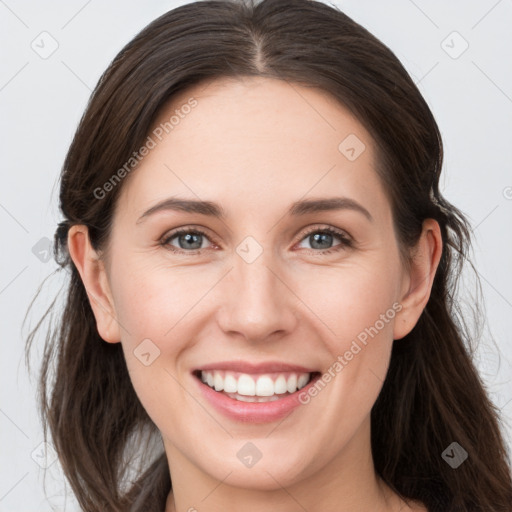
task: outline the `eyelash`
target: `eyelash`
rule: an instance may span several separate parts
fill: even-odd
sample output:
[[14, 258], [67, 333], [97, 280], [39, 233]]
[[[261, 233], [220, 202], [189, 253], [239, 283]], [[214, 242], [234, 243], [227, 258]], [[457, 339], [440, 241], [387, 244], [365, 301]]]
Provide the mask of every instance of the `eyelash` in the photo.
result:
[[313, 226], [313, 227], [302, 234], [299, 242], [301, 242], [310, 235], [314, 233], [327, 233], [332, 235], [340, 240], [340, 244], [337, 245], [328, 249], [321, 250], [309, 249], [306, 250], [310, 253], [324, 255], [340, 251], [340, 250], [353, 247], [353, 240], [344, 232], [331, 227], [327, 227], [321, 228]]
[[[309, 254], [320, 255], [325, 255], [345, 249], [353, 247], [353, 241], [345, 232], [329, 227], [321, 227], [315, 226], [302, 234], [298, 242], [299, 243], [309, 236], [314, 233], [328, 233], [336, 237], [340, 240], [340, 244], [337, 245], [328, 249], [306, 249]], [[211, 241], [209, 235], [203, 230], [199, 228], [179, 228], [169, 234], [162, 237], [159, 244], [172, 252], [190, 255], [194, 255], [199, 253], [205, 249], [185, 250], [179, 249], [169, 244], [171, 240], [182, 234], [199, 234], [204, 236]]]

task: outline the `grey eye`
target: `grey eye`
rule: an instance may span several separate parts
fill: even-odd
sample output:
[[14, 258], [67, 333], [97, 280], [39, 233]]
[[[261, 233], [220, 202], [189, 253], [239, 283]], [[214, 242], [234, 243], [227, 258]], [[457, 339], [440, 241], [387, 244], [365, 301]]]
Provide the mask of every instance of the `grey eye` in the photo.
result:
[[[204, 248], [202, 243], [206, 237], [204, 234], [192, 231], [188, 231], [190, 232], [177, 233], [171, 236], [167, 241], [167, 243], [179, 249], [186, 250], [198, 250]], [[177, 247], [172, 241], [176, 239], [178, 243]]]

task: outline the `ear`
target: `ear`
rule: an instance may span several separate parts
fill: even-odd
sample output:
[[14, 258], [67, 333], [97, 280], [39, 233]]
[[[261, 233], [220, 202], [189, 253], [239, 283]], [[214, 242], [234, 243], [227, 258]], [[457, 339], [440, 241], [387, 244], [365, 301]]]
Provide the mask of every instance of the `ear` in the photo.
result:
[[394, 339], [400, 339], [407, 335], [415, 326], [429, 299], [435, 275], [442, 253], [442, 236], [438, 222], [433, 219], [426, 219], [423, 223], [422, 232], [418, 241], [412, 252], [410, 266], [405, 275], [402, 287], [402, 295], [400, 303], [402, 308], [396, 317], [394, 328]]
[[74, 225], [68, 231], [68, 247], [70, 255], [80, 275], [90, 302], [96, 321], [98, 332], [102, 339], [110, 343], [116, 343], [120, 341], [120, 329], [116, 317], [113, 299], [104, 263], [92, 246], [89, 239], [88, 228], [83, 225]]

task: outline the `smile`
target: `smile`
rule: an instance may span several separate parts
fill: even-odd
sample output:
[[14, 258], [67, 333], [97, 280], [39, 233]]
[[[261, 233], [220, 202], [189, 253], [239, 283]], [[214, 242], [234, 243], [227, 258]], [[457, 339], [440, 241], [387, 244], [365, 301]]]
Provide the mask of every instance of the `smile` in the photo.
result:
[[292, 394], [306, 386], [310, 381], [313, 374], [308, 372], [285, 372], [261, 374], [251, 374], [232, 371], [212, 370], [207, 371], [200, 371], [196, 374], [201, 380], [204, 383], [217, 392], [221, 392], [233, 399], [246, 402], [266, 402], [278, 400], [283, 397]]
[[202, 396], [211, 407], [223, 415], [237, 422], [250, 423], [265, 423], [280, 420], [302, 405], [298, 395], [307, 391], [321, 376], [320, 372], [306, 367], [279, 362], [253, 363], [238, 361], [226, 361], [210, 364], [193, 370], [192, 374]]

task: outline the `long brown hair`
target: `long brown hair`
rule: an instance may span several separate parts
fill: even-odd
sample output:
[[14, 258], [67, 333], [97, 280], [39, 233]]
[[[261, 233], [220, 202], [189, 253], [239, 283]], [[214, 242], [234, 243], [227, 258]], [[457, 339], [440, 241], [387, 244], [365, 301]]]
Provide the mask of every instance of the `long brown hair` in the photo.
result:
[[[352, 112], [373, 136], [378, 150], [378, 171], [391, 201], [395, 226], [404, 255], [417, 242], [424, 218], [433, 218], [440, 223], [444, 248], [428, 303], [415, 328], [404, 338], [394, 342], [389, 371], [371, 414], [371, 440], [375, 469], [382, 479], [402, 497], [421, 500], [430, 510], [510, 512], [512, 500], [510, 466], [495, 407], [489, 399], [469, 355], [471, 339], [457, 310], [457, 281], [470, 246], [470, 227], [461, 212], [444, 199], [438, 188], [443, 156], [441, 135], [432, 114], [416, 86], [393, 52], [356, 22], [337, 9], [319, 2], [304, 0], [264, 0], [260, 2], [219, 0], [196, 2], [173, 9], [151, 23], [120, 51], [98, 82], [76, 132], [63, 165], [60, 189], [60, 207], [64, 218], [55, 232], [55, 253], [58, 264], [70, 274], [67, 295], [58, 327], [47, 334], [40, 380], [40, 404], [44, 425], [49, 431], [65, 473], [82, 508], [88, 511], [163, 510], [170, 483], [168, 466], [161, 448], [150, 451], [154, 460], [144, 460], [134, 480], [131, 460], [150, 446], [134, 439], [158, 440], [158, 432], [139, 401], [132, 386], [120, 345], [102, 342], [82, 281], [68, 254], [66, 243], [70, 225], [86, 224], [95, 250], [104, 247], [109, 235], [114, 207], [123, 184], [122, 180], [99, 198], [97, 193], [143, 144], [160, 110], [174, 95], [199, 82], [225, 77], [262, 76], [318, 88], [332, 95]], [[455, 441], [468, 453], [468, 459], [454, 470], [440, 454]], [[28, 335], [28, 352], [40, 324]]]

